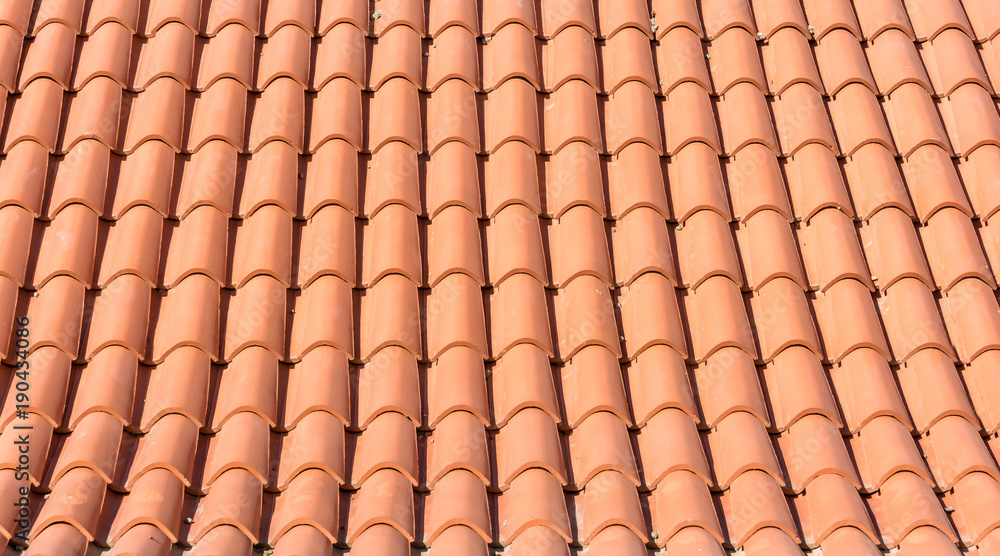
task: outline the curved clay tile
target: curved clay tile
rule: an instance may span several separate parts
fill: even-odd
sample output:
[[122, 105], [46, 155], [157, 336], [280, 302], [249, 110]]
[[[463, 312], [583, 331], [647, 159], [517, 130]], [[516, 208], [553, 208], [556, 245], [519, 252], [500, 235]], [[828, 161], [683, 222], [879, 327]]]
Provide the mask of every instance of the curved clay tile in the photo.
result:
[[861, 484], [846, 446], [841, 436], [840, 428], [833, 422], [821, 415], [811, 415], [802, 418], [788, 428], [788, 434], [779, 438], [778, 443], [780, 453], [788, 473], [790, 488], [795, 492], [808, 492], [814, 482], [827, 475], [837, 475], [848, 480], [852, 489], [860, 488]]
[[535, 542], [550, 542], [557, 546], [563, 544], [570, 536], [570, 523], [564, 494], [557, 478], [545, 470], [536, 468], [528, 470], [514, 480], [509, 489], [499, 497], [498, 518], [501, 524], [498, 537], [506, 544], [516, 543], [519, 539], [530, 546]]
[[429, 5], [428, 22], [428, 34], [435, 39], [444, 31], [453, 26], [459, 26], [466, 29], [475, 36], [480, 36], [480, 17], [478, 3], [470, 3], [459, 0], [446, 0]]
[[[592, 34], [580, 26], [571, 26], [551, 40], [544, 43], [541, 58], [544, 62], [544, 88], [548, 91], [555, 91], [574, 78], [584, 81], [596, 90], [601, 90], [601, 75], [598, 62], [598, 46]], [[530, 66], [531, 61], [523, 58], [520, 60], [526, 68]], [[496, 48], [503, 47], [498, 43], [490, 53], [497, 54]], [[523, 72], [530, 81], [533, 73]], [[522, 32], [522, 36], [528, 35]], [[523, 53], [528, 54], [527, 49]], [[601, 49], [602, 54], [606, 51]]]
[[661, 114], [659, 103], [647, 85], [638, 81], [630, 81], [622, 86], [606, 100], [604, 115], [605, 151], [611, 154], [617, 154], [625, 147], [633, 143], [641, 142], [649, 145], [658, 153], [663, 153], [662, 127], [658, 123]]
[[838, 428], [843, 426], [840, 412], [824, 370], [816, 354], [803, 347], [795, 346], [781, 352], [766, 366], [761, 370], [761, 381], [765, 390], [774, 420], [773, 427], [779, 431], [784, 431], [800, 420], [811, 415], [817, 415], [826, 418]]
[[683, 224], [676, 229], [677, 257], [682, 284], [687, 287], [696, 289], [710, 276], [725, 276], [738, 285], [742, 285], [744, 281], [734, 241], [734, 235], [730, 224], [716, 212], [711, 210], [700, 210], [691, 215]]
[[251, 472], [241, 467], [225, 471], [216, 481], [214, 486], [204, 499], [190, 531], [191, 538], [197, 543], [204, 543], [209, 551], [214, 542], [230, 550], [238, 550], [242, 544], [247, 550], [257, 542], [260, 529], [260, 515], [262, 504], [261, 484]]
[[357, 378], [357, 407], [356, 426], [364, 430], [377, 418], [386, 413], [393, 412], [400, 414], [412, 421], [415, 426], [419, 426], [422, 412], [420, 400], [407, 395], [415, 389], [419, 388], [419, 375], [417, 357], [400, 346], [385, 346], [374, 354], [371, 359], [358, 369]]
[[[676, 409], [665, 409], [652, 416], [638, 435], [638, 456], [642, 463], [644, 482], [647, 487], [657, 489], [663, 488], [665, 493], [678, 488], [691, 488], [699, 492], [698, 483], [707, 491], [707, 487], [712, 486], [712, 477], [698, 430], [688, 414]], [[672, 450], [663, 450], [659, 442], [666, 439], [671, 440]], [[683, 514], [678, 514], [675, 518], [683, 518]], [[669, 539], [669, 535], [663, 535], [664, 540]], [[659, 518], [664, 519], [664, 514], [660, 513]], [[685, 486], [679, 487], [678, 482]]]
[[916, 40], [903, 4], [903, 0], [878, 0], [873, 2], [861, 3], [855, 6], [859, 22], [864, 40], [870, 41], [874, 40], [883, 32], [889, 29], [897, 29], [903, 32], [913, 40]]
[[81, 348], [81, 354], [90, 359], [99, 351], [110, 346], [121, 346], [134, 353], [136, 357], [144, 357], [149, 313], [152, 294], [150, 284], [134, 274], [125, 274], [114, 279], [93, 298], [94, 310], [88, 330], [89, 334]]
[[[702, 478], [686, 470], [678, 470], [667, 475], [653, 493], [650, 499], [650, 511], [653, 528], [657, 534], [655, 541], [657, 544], [683, 542], [685, 537], [695, 530], [718, 542], [724, 542], [723, 531], [718, 518], [712, 496]], [[685, 509], [681, 512], [675, 500], [683, 500]]]
[[346, 474], [345, 451], [345, 432], [343, 423], [327, 411], [312, 411], [302, 418], [288, 435], [282, 447], [276, 477], [273, 466], [271, 484], [284, 491], [297, 478], [306, 473], [320, 471], [338, 485], [343, 484]]
[[700, 421], [683, 356], [672, 348], [661, 345], [652, 346], [632, 361], [623, 371], [628, 377], [628, 386], [633, 415], [637, 426], [643, 426], [663, 409], [676, 409], [682, 412], [696, 423]]
[[614, 254], [614, 272], [617, 286], [627, 286], [645, 272], [657, 272], [664, 275], [675, 285], [679, 283], [676, 266], [676, 260], [667, 223], [661, 214], [647, 207], [639, 207], [629, 213], [618, 221], [617, 225], [612, 231], [612, 250]]
[[549, 153], [556, 153], [573, 141], [584, 141], [600, 152], [606, 152], [601, 131], [601, 123], [596, 92], [591, 87], [579, 80], [572, 80], [543, 101], [544, 132], [544, 152]]
[[394, 469], [380, 469], [372, 474], [351, 501], [350, 514], [347, 530], [347, 541], [355, 545], [370, 530], [388, 525], [397, 532], [403, 540], [410, 542], [414, 540], [415, 521], [412, 485], [403, 474]]
[[[837, 155], [825, 146], [817, 144], [806, 144], [792, 159], [786, 159], [785, 174], [788, 180], [790, 195], [795, 212], [796, 220], [807, 222], [826, 209], [835, 209], [854, 219], [855, 215]], [[885, 149], [881, 144], [870, 143], [880, 149]], [[890, 154], [885, 163], [893, 160]], [[885, 168], [891, 177], [890, 167]]]
[[489, 542], [492, 537], [492, 531], [487, 492], [477, 476], [462, 470], [449, 473], [437, 484], [427, 499], [425, 523], [425, 538], [433, 544], [447, 528], [462, 526], [470, 529], [479, 535], [484, 542]]
[[180, 23], [167, 23], [151, 38], [144, 41], [139, 49], [137, 66], [130, 87], [140, 91], [145, 89], [159, 77], [170, 77], [175, 79], [187, 88], [193, 88], [195, 84], [193, 69], [193, 64], [196, 36], [194, 31]]
[[345, 77], [351, 80], [360, 88], [367, 88], [367, 63], [370, 57], [369, 46], [363, 32], [349, 23], [336, 25], [324, 36], [316, 40], [312, 51], [313, 61], [311, 71], [310, 90], [322, 90], [329, 81], [337, 77]]
[[717, 213], [723, 220], [728, 221], [732, 219], [718, 152], [706, 143], [696, 141], [690, 143], [678, 152], [672, 154], [670, 162], [667, 166], [670, 198], [674, 215], [682, 226], [695, 214], [703, 210], [707, 210]]
[[427, 483], [430, 488], [436, 489], [438, 483], [444, 481], [454, 470], [460, 470], [479, 481], [480, 485], [474, 485], [470, 490], [476, 490], [479, 486], [486, 487], [491, 482], [487, 434], [481, 420], [467, 411], [457, 411], [450, 414], [439, 422], [428, 440], [427, 471]]
[[299, 179], [300, 161], [296, 148], [283, 140], [278, 139], [264, 143], [252, 157], [240, 159], [241, 163], [245, 161], [245, 173], [240, 197], [237, 201], [235, 213], [244, 219], [251, 219], [261, 209], [275, 206], [293, 217], [297, 211], [297, 195]]
[[457, 141], [467, 145], [477, 152], [481, 150], [480, 145], [479, 120], [480, 106], [474, 88], [464, 81], [453, 79], [444, 83], [433, 93], [426, 97], [426, 115], [425, 119], [427, 148], [432, 156], [442, 145], [453, 141]]
[[598, 36], [607, 39], [611, 39], [624, 29], [635, 29], [639, 31], [649, 39], [653, 39], [652, 18], [647, 3], [641, 0], [629, 0], [614, 6], [607, 4], [599, 4], [597, 31]]
[[758, 359], [752, 335], [739, 285], [725, 276], [715, 275], [704, 279], [698, 287], [688, 290], [689, 294], [685, 299], [685, 310], [688, 320], [696, 324], [689, 326], [692, 348], [691, 359], [697, 362], [703, 361], [722, 348], [733, 347], [743, 350], [754, 359]]
[[570, 26], [581, 26], [589, 32], [596, 35], [597, 27], [595, 9], [593, 3], [587, 0], [540, 0], [540, 11], [539, 15], [542, 23], [542, 36], [547, 39], [551, 39]]
[[123, 145], [124, 152], [128, 154], [134, 153], [144, 143], [155, 140], [165, 143], [178, 153], [183, 149], [184, 117], [190, 106], [187, 93], [182, 84], [170, 77], [165, 77], [154, 80], [144, 92], [137, 96], [129, 108], [129, 121]]
[[134, 427], [142, 431], [149, 431], [154, 424], [169, 414], [176, 413], [190, 420], [200, 427], [207, 423], [209, 377], [211, 370], [211, 361], [209, 355], [195, 347], [188, 346], [179, 348], [167, 355], [161, 363], [152, 368], [146, 394], [148, 403], [144, 404], [141, 413], [135, 416]]
[[[601, 490], [608, 487], [607, 481], [615, 487], [623, 487], [628, 484], [631, 488], [623, 489], [622, 495], [639, 485], [638, 467], [633, 452], [626, 424], [617, 416], [609, 412], [599, 411], [584, 419], [569, 436], [570, 486], [583, 490], [586, 499], [589, 482], [594, 481], [589, 491]], [[639, 532], [644, 531], [644, 527], [639, 527]], [[584, 508], [585, 519], [588, 508]], [[616, 475], [608, 475], [609, 471]], [[627, 511], [620, 515], [628, 515]], [[595, 442], [595, 438], [602, 439]]]
[[816, 61], [826, 92], [830, 95], [835, 96], [843, 89], [852, 83], [861, 84], [873, 92], [879, 91], [865, 55], [857, 37], [847, 30], [838, 28], [833, 30], [819, 39], [815, 48]]
[[312, 37], [316, 31], [317, 13], [317, 3], [307, 0], [293, 0], [284, 2], [267, 3], [263, 26], [261, 30], [266, 37], [270, 37], [286, 26], [295, 26], [300, 28]]
[[295, 301], [297, 312], [291, 315], [292, 320], [289, 350], [289, 358], [298, 361], [314, 350], [326, 346], [334, 348], [353, 358], [355, 351], [355, 335], [354, 326], [339, 326], [351, 320], [355, 303], [350, 285], [337, 276], [321, 276], [301, 290]]
[[184, 501], [184, 486], [180, 479], [165, 469], [157, 469], [144, 475], [133, 484], [128, 494], [123, 497], [122, 504], [108, 534], [109, 541], [118, 541], [131, 529], [143, 525], [152, 526], [172, 542], [176, 542], [177, 532], [180, 527], [182, 508]]
[[79, 90], [96, 76], [105, 76], [114, 80], [121, 89], [130, 84], [129, 80], [130, 68], [130, 59], [133, 43], [133, 35], [128, 28], [116, 23], [103, 26], [80, 44], [80, 57], [75, 69], [72, 84], [72, 89]]
[[552, 371], [547, 354], [536, 345], [521, 342], [499, 357], [489, 376], [490, 385], [494, 392], [501, 393], [492, 399], [495, 422], [499, 427], [505, 426], [509, 419], [525, 408], [536, 408], [545, 412], [553, 421], [558, 423], [562, 420], [554, 384]]
[[176, 413], [166, 415], [150, 428], [148, 433], [140, 437], [135, 452], [135, 458], [129, 467], [127, 480], [123, 485], [130, 489], [147, 474], [155, 472], [162, 475], [163, 470], [171, 474], [186, 487], [190, 487], [194, 472], [196, 452], [199, 438], [198, 425], [185, 416]]
[[[737, 84], [748, 83], [759, 89], [762, 93], [768, 90], [761, 63], [760, 54], [753, 35], [750, 30], [742, 29], [729, 29], [708, 44], [706, 62], [711, 72], [716, 94], [723, 95]], [[729, 0], [713, 0], [717, 3]]]
[[293, 282], [304, 288], [308, 287], [313, 281], [322, 276], [336, 276], [353, 286], [357, 284], [357, 271], [354, 253], [356, 253], [356, 222], [354, 216], [341, 206], [329, 205], [318, 210], [305, 224], [298, 227], [300, 236], [298, 243], [297, 268], [293, 267]]
[[229, 24], [235, 23], [245, 27], [254, 35], [259, 34], [261, 21], [261, 0], [210, 0], [202, 22], [202, 32], [210, 37], [216, 35], [220, 29]]
[[806, 270], [809, 278], [809, 289], [825, 292], [840, 280], [852, 278], [863, 284], [870, 290], [874, 290], [874, 285], [860, 245], [855, 224], [844, 212], [827, 207], [814, 215], [807, 225], [799, 229], [798, 237]]
[[566, 425], [575, 429], [591, 416], [600, 412], [610, 415], [627, 424], [631, 424], [621, 372], [618, 360], [612, 352], [602, 346], [589, 346], [579, 351], [562, 369], [561, 379], [566, 409]]
[[0, 208], [0, 237], [18, 237], [25, 238], [25, 241], [0, 243], [0, 275], [14, 282], [18, 286], [24, 286], [30, 257], [32, 253], [32, 233], [35, 226], [35, 221], [32, 214], [19, 205], [8, 205]]
[[[457, 412], [466, 412], [472, 414], [484, 425], [490, 424], [489, 416], [490, 412], [486, 386], [486, 365], [481, 355], [468, 347], [460, 346], [446, 351], [434, 362], [427, 367], [427, 421], [430, 427], [436, 427], [445, 417]], [[492, 367], [494, 374], [499, 365]]]
[[293, 528], [303, 526], [312, 527], [319, 531], [332, 543], [336, 543], [340, 520], [338, 503], [330, 503], [330, 499], [339, 496], [339, 483], [325, 471], [318, 469], [309, 469], [292, 479], [287, 489], [276, 496], [274, 510], [268, 535], [269, 542], [277, 542]]
[[80, 34], [82, 30], [82, 22], [86, 4], [85, 0], [41, 0], [34, 11], [34, 16], [30, 35], [36, 36], [45, 27], [53, 23], [59, 23], [69, 28], [76, 34]]
[[[939, 499], [921, 477], [913, 473], [904, 472], [895, 474], [884, 483], [880, 492], [870, 503], [882, 510], [876, 514], [877, 525], [882, 533], [882, 542], [889, 546], [901, 546], [901, 552], [907, 552], [903, 547], [910, 542], [922, 547], [914, 550], [914, 554], [926, 550], [944, 555], [946, 548], [953, 548], [958, 539]], [[933, 543], [925, 544], [932, 539]]]
[[318, 35], [325, 35], [337, 24], [345, 22], [354, 26], [366, 34], [368, 33], [370, 19], [368, 3], [363, 0], [349, 0], [341, 2], [324, 2], [320, 5], [316, 28]]
[[283, 77], [291, 78], [302, 88], [308, 87], [311, 63], [311, 42], [309, 33], [296, 26], [285, 26], [270, 36], [261, 46], [255, 86], [257, 90], [264, 91], [277, 79]]
[[[733, 480], [733, 484], [722, 500], [723, 507], [729, 505], [732, 525], [729, 531], [730, 541], [736, 546], [746, 546], [746, 552], [753, 554], [756, 543], [762, 543], [765, 548], [761, 553], [774, 554], [793, 554], [800, 540], [788, 503], [781, 491], [782, 482], [761, 470], [753, 469], [741, 474]], [[755, 500], [755, 512], [742, 512], [738, 510], [752, 499]]]
[[737, 239], [741, 251], [743, 266], [747, 281], [747, 285], [757, 291], [772, 279], [782, 277], [790, 279], [804, 289], [808, 286], [803, 270], [802, 260], [789, 224], [783, 215], [773, 210], [762, 210], [745, 220], [743, 225], [737, 232]]
[[633, 360], [647, 349], [655, 345], [666, 345], [676, 350], [687, 359], [687, 343], [684, 338], [683, 328], [680, 324], [680, 317], [675, 289], [672, 283], [660, 274], [648, 273], [643, 275], [620, 293], [620, 319], [625, 338], [623, 355]]
[[551, 417], [538, 408], [524, 408], [510, 418], [496, 437], [497, 453], [502, 455], [496, 464], [499, 487], [505, 490], [518, 484], [518, 479], [533, 477], [540, 470], [563, 486], [567, 481], [561, 437]]
[[[768, 412], [754, 364], [754, 356], [745, 350], [735, 346], [724, 346], [713, 353], [700, 364], [691, 368], [689, 372], [692, 378], [692, 384], [700, 404], [701, 422], [708, 427], [715, 427], [724, 419], [737, 412], [743, 412], [754, 416], [766, 427], [770, 427]], [[739, 388], [730, 388], [726, 385], [739, 385]]]
[[161, 296], [156, 317], [151, 317], [151, 323], [155, 320], [157, 325], [151, 341], [152, 347], [150, 360], [156, 362], [162, 361], [171, 351], [183, 346], [192, 346], [202, 350], [214, 359], [219, 358], [219, 311], [212, 309], [220, 306], [221, 291], [219, 285], [206, 276], [195, 274], [185, 279]]
[[755, 35], [757, 31], [748, 0], [709, 0], [701, 4], [701, 15], [705, 32], [705, 39], [714, 40], [726, 31], [735, 28], [742, 28], [748, 33]]
[[247, 106], [247, 90], [242, 83], [234, 79], [225, 78], [217, 81], [202, 93], [188, 101], [189, 107], [187, 111], [190, 123], [185, 152], [196, 152], [212, 140], [220, 139], [240, 150], [244, 147], [245, 118]]
[[277, 205], [266, 205], [235, 227], [232, 272], [229, 282], [233, 287], [242, 288], [254, 277], [265, 275], [274, 278], [287, 288], [291, 283], [291, 275], [292, 217]]
[[810, 29], [810, 34], [814, 35], [817, 40], [821, 40], [828, 33], [837, 29], [843, 29], [852, 33], [860, 42], [861, 38], [861, 32], [850, 0], [807, 0], [803, 2]]
[[396, 26], [391, 29], [374, 43], [368, 83], [371, 88], [377, 91], [392, 78], [401, 77], [417, 88], [423, 87], [423, 55], [425, 51], [421, 41], [421, 36], [414, 30], [407, 26]]
[[157, 34], [164, 25], [170, 22], [178, 22], [197, 33], [200, 29], [200, 23], [202, 12], [201, 0], [152, 0], [145, 21], [145, 28], [142, 34], [147, 37]]
[[687, 26], [679, 26], [665, 33], [655, 47], [657, 76], [659, 89], [665, 94], [669, 94], [672, 89], [681, 83], [692, 82], [703, 88], [707, 92], [713, 92], [713, 88], [708, 67], [704, 62], [706, 54], [704, 46], [698, 34]]
[[[48, 78], [33, 80], [11, 104], [10, 115], [6, 128], [3, 151], [9, 154], [15, 145], [23, 141], [34, 141], [51, 153], [55, 151], [58, 134], [59, 120], [63, 105], [63, 91], [59, 84]], [[40, 117], [46, 113], [47, 117]]]
[[810, 35], [802, 5], [797, 0], [782, 0], [778, 2], [755, 0], [752, 2], [754, 9], [754, 14], [758, 31], [764, 34], [769, 41], [779, 31], [786, 29], [793, 29], [798, 31], [803, 35]]
[[809, 40], [809, 33], [793, 28], [783, 28], [770, 37], [762, 48], [763, 63], [769, 91], [775, 95], [780, 95], [793, 84], [802, 83], [809, 85], [821, 94], [825, 92]]
[[[449, 27], [436, 36], [432, 45], [428, 52], [428, 61], [425, 87], [431, 91], [435, 91], [444, 83], [451, 79], [458, 79], [468, 83], [477, 93], [481, 88], [481, 76], [476, 35], [464, 26], [453, 25]], [[473, 3], [472, 10], [476, 9]]]
[[808, 526], [803, 525], [805, 541], [811, 544], [819, 544], [824, 543], [844, 528], [851, 528], [869, 539], [872, 544], [880, 542], [866, 507], [853, 484], [844, 477], [836, 474], [824, 474], [813, 480], [803, 500], [808, 520]]

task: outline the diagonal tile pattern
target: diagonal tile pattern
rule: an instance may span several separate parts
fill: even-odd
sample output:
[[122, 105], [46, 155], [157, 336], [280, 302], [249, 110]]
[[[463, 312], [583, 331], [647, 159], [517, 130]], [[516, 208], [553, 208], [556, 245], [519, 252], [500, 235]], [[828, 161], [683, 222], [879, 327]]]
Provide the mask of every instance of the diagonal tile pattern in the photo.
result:
[[[4, 106], [0, 166], [0, 325], [5, 389], [0, 424], [0, 538], [28, 555], [398, 555], [675, 555], [1000, 555], [1000, 388], [993, 375], [1000, 364], [1000, 113], [1000, 9], [988, 0], [95, 0], [14, 0], [0, 3], [0, 97]], [[24, 492], [31, 526], [16, 521]], [[26, 455], [18, 435], [31, 430]]]

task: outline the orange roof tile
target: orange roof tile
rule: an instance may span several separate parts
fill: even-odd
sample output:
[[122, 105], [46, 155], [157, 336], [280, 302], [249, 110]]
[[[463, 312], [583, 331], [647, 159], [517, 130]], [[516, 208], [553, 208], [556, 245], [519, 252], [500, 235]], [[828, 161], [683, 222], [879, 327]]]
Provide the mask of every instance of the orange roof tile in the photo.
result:
[[[763, 555], [1000, 554], [1000, 388], [992, 375], [1000, 361], [1000, 12], [987, 0], [433, 0], [44, 0], [0, 2], [0, 337], [0, 365], [5, 373], [0, 418], [0, 545], [29, 554], [191, 555], [450, 554], [570, 555], [729, 554]], [[31, 522], [15, 521], [24, 495]]]

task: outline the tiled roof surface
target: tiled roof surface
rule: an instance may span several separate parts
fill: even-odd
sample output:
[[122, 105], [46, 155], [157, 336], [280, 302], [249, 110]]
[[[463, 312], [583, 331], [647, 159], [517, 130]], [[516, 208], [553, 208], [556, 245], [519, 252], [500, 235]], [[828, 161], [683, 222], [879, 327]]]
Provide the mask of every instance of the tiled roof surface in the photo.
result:
[[[11, 550], [30, 538], [26, 554], [195, 555], [405, 555], [429, 548], [431, 555], [669, 555], [791, 555], [820, 549], [823, 556], [1000, 554], [1000, 310], [996, 293], [1000, 267], [1000, 7], [992, 0], [273, 0], [6, 0], [0, 3], [0, 96], [5, 107], [0, 148], [0, 331], [6, 388], [0, 411], [0, 534]], [[17, 525], [19, 489], [30, 484], [30, 532]], [[19, 466], [19, 427], [31, 426], [26, 474]], [[15, 365], [24, 354], [30, 367], [26, 403]]]

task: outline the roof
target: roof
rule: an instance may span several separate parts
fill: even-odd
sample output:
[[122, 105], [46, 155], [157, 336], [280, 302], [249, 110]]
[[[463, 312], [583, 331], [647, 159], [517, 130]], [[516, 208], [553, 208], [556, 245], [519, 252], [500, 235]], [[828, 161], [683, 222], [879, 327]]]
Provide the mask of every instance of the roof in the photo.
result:
[[1000, 309], [996, 293], [1000, 261], [1000, 12], [990, 0], [323, 0], [25, 0], [0, 3], [0, 238], [0, 332], [6, 384], [0, 415], [0, 530], [9, 548], [36, 555], [275, 555], [490, 555], [719, 555], [1000, 554], [1000, 380]]

